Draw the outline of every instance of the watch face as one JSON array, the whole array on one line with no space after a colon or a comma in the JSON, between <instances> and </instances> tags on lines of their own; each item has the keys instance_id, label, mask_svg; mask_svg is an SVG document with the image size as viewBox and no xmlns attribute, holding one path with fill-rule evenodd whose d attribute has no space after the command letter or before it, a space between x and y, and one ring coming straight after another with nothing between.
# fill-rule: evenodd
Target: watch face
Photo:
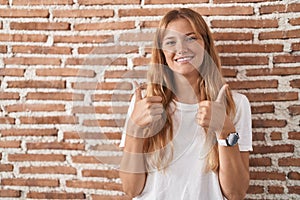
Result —
<instances>
[{"instance_id":1,"label":"watch face","mask_svg":"<svg viewBox=\"0 0 300 200\"><path fill-rule=\"evenodd\" d=\"M238 141L239 137L238 134L230 134L227 139L228 144L231 146L235 145Z\"/></svg>"}]
</instances>

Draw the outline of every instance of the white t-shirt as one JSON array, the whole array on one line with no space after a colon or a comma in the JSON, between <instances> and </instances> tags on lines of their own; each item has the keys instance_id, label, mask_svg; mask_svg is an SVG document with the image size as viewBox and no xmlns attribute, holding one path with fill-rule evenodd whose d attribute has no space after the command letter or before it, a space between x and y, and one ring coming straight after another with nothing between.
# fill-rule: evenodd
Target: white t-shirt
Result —
<instances>
[{"instance_id":1,"label":"white t-shirt","mask_svg":"<svg viewBox=\"0 0 300 200\"><path fill-rule=\"evenodd\" d=\"M145 187L141 194L133 200L218 200L225 199L222 194L217 173L210 171L205 173L206 160L206 156L210 149L205 144L205 132L202 127L197 124L195 119L198 108L198 104L187 104L175 102L176 106L175 112L173 116L173 129L174 133L173 144L173 160L163 171L153 170L155 171L148 172ZM233 93L233 97L236 107L236 115L233 122L240 137L238 143L240 151L252 151L252 135L251 114L250 105L247 98L243 95L238 93ZM130 116L133 109L134 101L134 97L128 111L128 116ZM126 135L127 134L123 133L120 147L124 147Z\"/></svg>"}]
</instances>

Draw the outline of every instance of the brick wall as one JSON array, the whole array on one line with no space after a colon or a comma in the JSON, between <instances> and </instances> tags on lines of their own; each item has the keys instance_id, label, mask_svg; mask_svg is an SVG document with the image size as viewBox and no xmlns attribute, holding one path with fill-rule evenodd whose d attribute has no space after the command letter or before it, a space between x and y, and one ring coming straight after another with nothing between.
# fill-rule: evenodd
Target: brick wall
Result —
<instances>
[{"instance_id":1,"label":"brick wall","mask_svg":"<svg viewBox=\"0 0 300 200\"><path fill-rule=\"evenodd\" d=\"M247 95L252 105L253 119L253 140L254 150L251 154L250 162L251 178L247 199L299 199L300 161L299 154L300 126L300 104L299 99L300 77L300 0L292 0L140 0L0 0L0 122L0 198L33 199L128 199L122 195L120 181L116 168L122 153L115 147L119 142L121 132L132 89L131 79L142 81L145 76L154 29L162 15L172 8L183 7L193 8L201 13L213 31L224 69L224 74L233 89Z\"/></svg>"}]
</instances>

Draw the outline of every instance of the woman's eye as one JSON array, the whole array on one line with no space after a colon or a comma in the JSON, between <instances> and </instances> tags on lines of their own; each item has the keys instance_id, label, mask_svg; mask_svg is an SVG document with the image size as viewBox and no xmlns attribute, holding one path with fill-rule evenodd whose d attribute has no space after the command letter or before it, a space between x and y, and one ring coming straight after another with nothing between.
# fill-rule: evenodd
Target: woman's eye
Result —
<instances>
[{"instance_id":1,"label":"woman's eye","mask_svg":"<svg viewBox=\"0 0 300 200\"><path fill-rule=\"evenodd\" d=\"M198 39L194 36L190 36L192 37L187 37L186 40L187 41L191 42L196 40Z\"/></svg>"},{"instance_id":2,"label":"woman's eye","mask_svg":"<svg viewBox=\"0 0 300 200\"><path fill-rule=\"evenodd\" d=\"M175 45L175 41L166 41L165 44L166 46L170 46Z\"/></svg>"}]
</instances>

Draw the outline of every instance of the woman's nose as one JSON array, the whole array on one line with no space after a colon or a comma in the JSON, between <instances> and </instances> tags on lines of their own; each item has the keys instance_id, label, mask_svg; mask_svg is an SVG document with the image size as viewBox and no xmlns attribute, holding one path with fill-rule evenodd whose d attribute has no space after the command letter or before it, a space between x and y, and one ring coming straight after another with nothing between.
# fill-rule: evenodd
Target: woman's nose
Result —
<instances>
[{"instance_id":1,"label":"woman's nose","mask_svg":"<svg viewBox=\"0 0 300 200\"><path fill-rule=\"evenodd\" d=\"M182 41L178 41L176 47L177 54L179 54L179 55L187 53L188 49L186 42L181 40Z\"/></svg>"}]
</instances>

